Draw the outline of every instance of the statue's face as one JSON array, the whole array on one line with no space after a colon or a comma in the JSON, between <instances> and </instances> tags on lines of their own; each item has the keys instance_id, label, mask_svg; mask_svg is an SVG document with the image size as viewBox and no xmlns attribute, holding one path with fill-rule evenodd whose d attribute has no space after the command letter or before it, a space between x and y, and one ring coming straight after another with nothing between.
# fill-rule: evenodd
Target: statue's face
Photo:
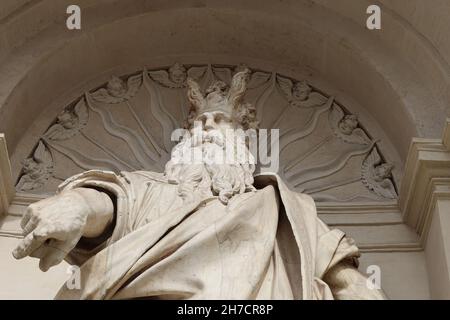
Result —
<instances>
[{"instance_id":1,"label":"statue's face","mask_svg":"<svg viewBox=\"0 0 450 320\"><path fill-rule=\"evenodd\" d=\"M311 92L311 89L309 85L303 82L300 82L295 85L294 85L292 93L294 99L302 101L307 100Z\"/></svg>"},{"instance_id":2,"label":"statue's face","mask_svg":"<svg viewBox=\"0 0 450 320\"><path fill-rule=\"evenodd\" d=\"M339 128L342 133L346 135L350 135L354 132L352 131L357 128L358 124L358 122L356 116L352 115L347 115L341 120L339 124Z\"/></svg>"},{"instance_id":3,"label":"statue's face","mask_svg":"<svg viewBox=\"0 0 450 320\"><path fill-rule=\"evenodd\" d=\"M169 76L170 78L174 83L181 84L185 82L187 76L186 75L186 69L182 66L177 64L170 68L169 71Z\"/></svg>"},{"instance_id":4,"label":"statue's face","mask_svg":"<svg viewBox=\"0 0 450 320\"><path fill-rule=\"evenodd\" d=\"M31 159L28 158L23 161L23 169L26 171L30 171L32 168L34 164L34 161Z\"/></svg>"},{"instance_id":5,"label":"statue's face","mask_svg":"<svg viewBox=\"0 0 450 320\"><path fill-rule=\"evenodd\" d=\"M32 177L36 177L34 176L39 172L38 167L38 166L35 161L31 158L28 158L23 161L23 169L25 173Z\"/></svg>"},{"instance_id":6,"label":"statue's face","mask_svg":"<svg viewBox=\"0 0 450 320\"><path fill-rule=\"evenodd\" d=\"M381 180L390 177L392 169L392 166L388 164L382 164L376 167L375 168L375 175L377 179L375 180Z\"/></svg>"},{"instance_id":7,"label":"statue's face","mask_svg":"<svg viewBox=\"0 0 450 320\"><path fill-rule=\"evenodd\" d=\"M108 82L107 86L107 90L109 93L111 95L115 97L121 97L125 95L127 90L124 81L117 77L112 77L112 79Z\"/></svg>"},{"instance_id":8,"label":"statue's face","mask_svg":"<svg viewBox=\"0 0 450 320\"><path fill-rule=\"evenodd\" d=\"M76 123L76 121L70 112L64 112L57 117L58 121L58 123L62 125L63 127L67 129L71 129L75 127Z\"/></svg>"},{"instance_id":9,"label":"statue's face","mask_svg":"<svg viewBox=\"0 0 450 320\"><path fill-rule=\"evenodd\" d=\"M225 134L226 130L231 129L237 129L230 115L222 111L213 111L211 112L205 112L201 114L197 117L195 121L202 122L202 127L204 131L218 130Z\"/></svg>"}]
</instances>

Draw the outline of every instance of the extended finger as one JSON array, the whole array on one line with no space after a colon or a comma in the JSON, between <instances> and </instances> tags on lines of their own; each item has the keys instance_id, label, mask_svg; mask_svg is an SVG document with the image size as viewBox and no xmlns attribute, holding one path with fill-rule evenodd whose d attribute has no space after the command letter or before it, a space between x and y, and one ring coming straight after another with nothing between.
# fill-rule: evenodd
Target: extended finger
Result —
<instances>
[{"instance_id":1,"label":"extended finger","mask_svg":"<svg viewBox=\"0 0 450 320\"><path fill-rule=\"evenodd\" d=\"M17 259L21 259L27 256L36 249L43 244L46 239L46 237L42 236L36 236L34 232L32 232L25 237L14 250L12 254Z\"/></svg>"},{"instance_id":2,"label":"extended finger","mask_svg":"<svg viewBox=\"0 0 450 320\"><path fill-rule=\"evenodd\" d=\"M29 207L28 206L22 218L20 225L23 230L31 218L32 216L32 209Z\"/></svg>"},{"instance_id":3,"label":"extended finger","mask_svg":"<svg viewBox=\"0 0 450 320\"><path fill-rule=\"evenodd\" d=\"M39 222L39 218L37 216L33 215L28 221L26 225L23 228L23 232L25 236L31 233L37 226Z\"/></svg>"},{"instance_id":4,"label":"extended finger","mask_svg":"<svg viewBox=\"0 0 450 320\"><path fill-rule=\"evenodd\" d=\"M45 244L45 246L48 250L44 251L47 253L40 259L39 267L42 271L46 272L50 268L58 264L63 261L67 254L67 251L65 250L66 244L60 241L55 240L51 240L48 244Z\"/></svg>"},{"instance_id":5,"label":"extended finger","mask_svg":"<svg viewBox=\"0 0 450 320\"><path fill-rule=\"evenodd\" d=\"M46 246L45 241L44 244L43 244L35 250L28 255L31 257L41 259L45 257L49 252L50 249Z\"/></svg>"}]
</instances>

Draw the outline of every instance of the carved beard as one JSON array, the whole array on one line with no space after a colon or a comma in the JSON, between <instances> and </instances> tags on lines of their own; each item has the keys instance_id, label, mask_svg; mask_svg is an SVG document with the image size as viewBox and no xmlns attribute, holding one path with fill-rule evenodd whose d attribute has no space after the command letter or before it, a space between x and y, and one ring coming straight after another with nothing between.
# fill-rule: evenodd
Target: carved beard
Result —
<instances>
[{"instance_id":1,"label":"carved beard","mask_svg":"<svg viewBox=\"0 0 450 320\"><path fill-rule=\"evenodd\" d=\"M199 131L191 136L186 136L173 148L170 161L166 164L165 173L170 183L179 184L178 192L181 197L186 200L192 199L195 195L206 196L217 195L222 203L227 204L229 200L235 195L254 190L253 183L253 173L255 170L254 159L246 145L244 139L237 138L235 134L229 134L225 135L218 131ZM226 150L241 150L238 157L232 161L225 161L223 156Z\"/></svg>"}]
</instances>

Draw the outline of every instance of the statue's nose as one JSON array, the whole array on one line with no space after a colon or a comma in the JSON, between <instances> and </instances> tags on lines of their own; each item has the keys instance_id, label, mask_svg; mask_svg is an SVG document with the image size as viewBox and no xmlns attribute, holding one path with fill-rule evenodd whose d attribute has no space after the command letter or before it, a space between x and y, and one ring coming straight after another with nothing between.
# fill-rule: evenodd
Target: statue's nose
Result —
<instances>
[{"instance_id":1,"label":"statue's nose","mask_svg":"<svg viewBox=\"0 0 450 320\"><path fill-rule=\"evenodd\" d=\"M216 128L216 124L213 117L212 116L208 116L205 123L205 130L209 130L214 129Z\"/></svg>"}]
</instances>

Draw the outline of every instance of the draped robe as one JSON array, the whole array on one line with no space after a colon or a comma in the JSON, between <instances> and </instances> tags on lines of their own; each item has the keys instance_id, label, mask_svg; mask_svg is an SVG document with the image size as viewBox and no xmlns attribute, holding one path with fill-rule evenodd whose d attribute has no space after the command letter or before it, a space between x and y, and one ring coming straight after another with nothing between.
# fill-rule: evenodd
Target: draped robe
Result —
<instances>
[{"instance_id":1,"label":"draped robe","mask_svg":"<svg viewBox=\"0 0 450 320\"><path fill-rule=\"evenodd\" d=\"M56 299L334 299L330 288L322 279L328 270L344 260L357 265L358 250L353 241L338 229L330 230L317 216L314 202L310 196L291 191L276 174L264 174L255 177L255 191L234 196L227 205L222 204L216 196L197 196L186 202L178 194L178 185L169 184L162 174L143 171L117 173L91 170L70 178L60 186L59 191L80 187L94 188L108 193L113 200L115 208L114 220L101 236L94 238L82 238L66 258L68 262L80 266L81 289L70 289L64 284L57 295Z\"/></svg>"}]
</instances>

